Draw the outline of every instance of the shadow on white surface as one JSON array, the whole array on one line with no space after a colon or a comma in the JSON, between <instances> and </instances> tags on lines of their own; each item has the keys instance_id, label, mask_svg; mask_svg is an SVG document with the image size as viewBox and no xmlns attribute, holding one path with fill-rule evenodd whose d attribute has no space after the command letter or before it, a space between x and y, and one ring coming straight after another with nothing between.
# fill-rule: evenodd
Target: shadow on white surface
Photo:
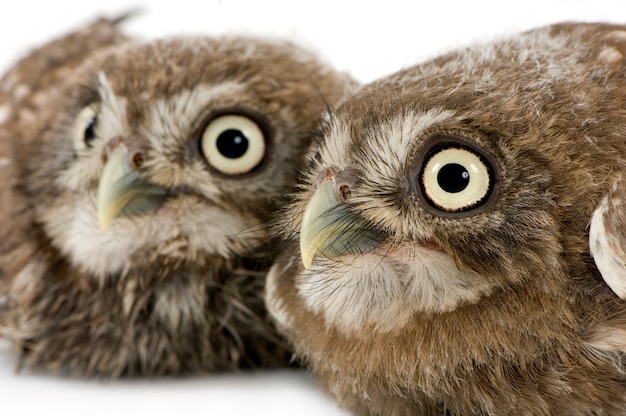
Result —
<instances>
[{"instance_id":1,"label":"shadow on white surface","mask_svg":"<svg viewBox=\"0 0 626 416\"><path fill-rule=\"evenodd\" d=\"M240 416L255 415L339 416L348 414L335 406L320 390L312 376L301 370L292 370L239 374L224 374L190 378L170 378L151 380L140 379L107 381L81 380L42 374L34 374L27 371L15 372L17 355L6 341L2 340L0 344L0 409L0 414L23 415L162 415L195 414Z\"/></svg>"}]
</instances>

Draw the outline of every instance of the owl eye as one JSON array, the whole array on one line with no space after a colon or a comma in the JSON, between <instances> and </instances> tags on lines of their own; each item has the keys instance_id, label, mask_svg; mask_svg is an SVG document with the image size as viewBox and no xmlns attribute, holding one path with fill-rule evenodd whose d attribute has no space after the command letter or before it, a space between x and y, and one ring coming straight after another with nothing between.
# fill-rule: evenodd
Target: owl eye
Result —
<instances>
[{"instance_id":1,"label":"owl eye","mask_svg":"<svg viewBox=\"0 0 626 416\"><path fill-rule=\"evenodd\" d=\"M207 126L202 134L200 145L203 156L211 166L223 173L230 175L244 174L251 171L261 163L265 155L266 146L264 133L256 123L247 117L239 115L224 115L213 119Z\"/></svg>"},{"instance_id":2,"label":"owl eye","mask_svg":"<svg viewBox=\"0 0 626 416\"><path fill-rule=\"evenodd\" d=\"M478 207L485 203L489 198L494 187L494 171L487 159L474 150L456 143L448 143L439 146L427 154L420 176L420 181L423 193L427 202L437 209L449 213L466 212Z\"/></svg>"},{"instance_id":3,"label":"owl eye","mask_svg":"<svg viewBox=\"0 0 626 416\"><path fill-rule=\"evenodd\" d=\"M89 147L92 147L92 142L96 137L96 133L95 131L97 123L97 118L99 107L97 104L90 104L81 109L74 122L72 136L73 134L73 142L75 150L82 150Z\"/></svg>"}]
</instances>

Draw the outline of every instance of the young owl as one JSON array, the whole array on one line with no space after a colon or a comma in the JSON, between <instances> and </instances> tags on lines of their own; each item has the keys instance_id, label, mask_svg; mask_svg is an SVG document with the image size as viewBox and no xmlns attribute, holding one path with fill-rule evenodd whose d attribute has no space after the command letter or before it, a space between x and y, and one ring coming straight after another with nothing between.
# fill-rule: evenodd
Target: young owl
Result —
<instances>
[{"instance_id":1,"label":"young owl","mask_svg":"<svg viewBox=\"0 0 626 416\"><path fill-rule=\"evenodd\" d=\"M213 38L171 38L146 42L127 39L113 22L103 20L34 51L11 69L1 82L0 175L2 204L0 214L0 333L13 341L21 351L21 365L77 375L106 377L173 374L288 365L291 353L268 319L263 300L264 279L273 255L267 225L295 182L295 171L319 121L318 114L346 93L353 81L319 62L312 54L286 42L233 37Z\"/></svg>"},{"instance_id":2,"label":"young owl","mask_svg":"<svg viewBox=\"0 0 626 416\"><path fill-rule=\"evenodd\" d=\"M613 415L626 413L626 305L604 282L613 271L624 295L624 201L626 165L626 27L601 24L559 24L442 56L364 86L329 116L323 140L308 159L304 187L280 223L286 249L269 271L267 287L268 308L282 330L293 342L298 355L310 365L325 388L341 405L363 415ZM590 253L588 227L597 207L594 257L605 260L599 272Z\"/></svg>"}]
</instances>

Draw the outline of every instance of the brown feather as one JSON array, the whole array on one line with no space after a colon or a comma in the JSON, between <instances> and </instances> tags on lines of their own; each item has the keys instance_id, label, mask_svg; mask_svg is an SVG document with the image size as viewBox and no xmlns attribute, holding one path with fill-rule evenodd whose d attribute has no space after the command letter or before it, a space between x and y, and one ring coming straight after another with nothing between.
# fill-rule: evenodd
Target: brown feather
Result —
<instances>
[{"instance_id":1,"label":"brown feather","mask_svg":"<svg viewBox=\"0 0 626 416\"><path fill-rule=\"evenodd\" d=\"M592 213L622 173L626 152L625 71L626 65L626 27L572 23L537 29L514 37L457 51L392 75L362 87L336 110L319 149L311 156L303 190L284 216L279 231L288 247L271 269L268 279L268 308L303 360L310 365L328 392L343 406L363 415L614 415L626 413L626 383L624 362L626 306L604 283L589 254L587 229ZM450 213L429 205L416 170L429 150L430 139L452 134L494 160L499 177L491 200L466 212ZM340 256L318 255L310 270L304 270L296 248L303 211L312 197L321 171L330 167L337 171L349 168L358 179L350 183L350 195L341 203L354 223L381 236L379 249L359 249L357 236L349 243L357 246Z\"/></svg>"},{"instance_id":2,"label":"brown feather","mask_svg":"<svg viewBox=\"0 0 626 416\"><path fill-rule=\"evenodd\" d=\"M0 217L0 332L21 350L21 366L77 375L107 377L193 373L291 365L291 351L268 319L263 300L264 278L274 255L267 226L295 181L295 170L313 133L318 129L320 112L346 94L354 81L319 62L315 56L290 43L233 37L181 37L142 42L127 38L116 24L103 20L33 51L6 74L0 84L2 94L0 108L8 115L0 127L2 202ZM145 181L166 191L158 212L115 219L106 233L98 231L94 200L108 145L121 142L147 145L138 172ZM212 169L199 150L201 133L208 119L232 112L256 118L269 138L264 161L250 173L230 177ZM95 101L101 105L93 140L82 148L74 148L72 136L79 110Z\"/></svg>"}]
</instances>

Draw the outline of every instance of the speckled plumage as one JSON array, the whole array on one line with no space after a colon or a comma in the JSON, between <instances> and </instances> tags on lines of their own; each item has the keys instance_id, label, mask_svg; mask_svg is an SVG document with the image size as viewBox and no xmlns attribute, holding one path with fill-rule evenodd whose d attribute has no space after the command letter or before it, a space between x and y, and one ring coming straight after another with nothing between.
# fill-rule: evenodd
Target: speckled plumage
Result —
<instances>
[{"instance_id":1,"label":"speckled plumage","mask_svg":"<svg viewBox=\"0 0 626 416\"><path fill-rule=\"evenodd\" d=\"M107 377L193 373L289 365L290 351L268 319L262 297L265 275L273 257L267 226L295 181L295 171L326 106L338 102L354 82L318 61L315 56L288 42L232 37L182 37L143 41L127 38L113 21L102 20L33 51L9 70L0 83L0 328L0 333L20 348L20 366L84 376ZM246 169L233 171L214 164L207 131L214 121L233 114L264 137L246 142L249 149L257 145L257 157ZM104 176L115 178L118 161L133 179L132 190L143 202L118 208L100 208L120 201L119 187L103 185ZM237 161L238 155L230 155L225 162Z\"/></svg>"},{"instance_id":2,"label":"speckled plumage","mask_svg":"<svg viewBox=\"0 0 626 416\"><path fill-rule=\"evenodd\" d=\"M266 285L268 309L329 394L342 406L360 415L616 415L626 413L626 379L623 358L626 351L626 303L613 293L596 267L589 248L589 224L603 197L610 208L595 217L605 219L604 227L596 232L596 253L621 242L623 180L626 152L626 27L601 24L559 24L453 52L363 86L329 117L323 138L310 154L302 189L281 220L279 230L285 242L284 251L271 268ZM469 176L453 176L461 164ZM604 235L616 237L603 246Z\"/></svg>"}]
</instances>

